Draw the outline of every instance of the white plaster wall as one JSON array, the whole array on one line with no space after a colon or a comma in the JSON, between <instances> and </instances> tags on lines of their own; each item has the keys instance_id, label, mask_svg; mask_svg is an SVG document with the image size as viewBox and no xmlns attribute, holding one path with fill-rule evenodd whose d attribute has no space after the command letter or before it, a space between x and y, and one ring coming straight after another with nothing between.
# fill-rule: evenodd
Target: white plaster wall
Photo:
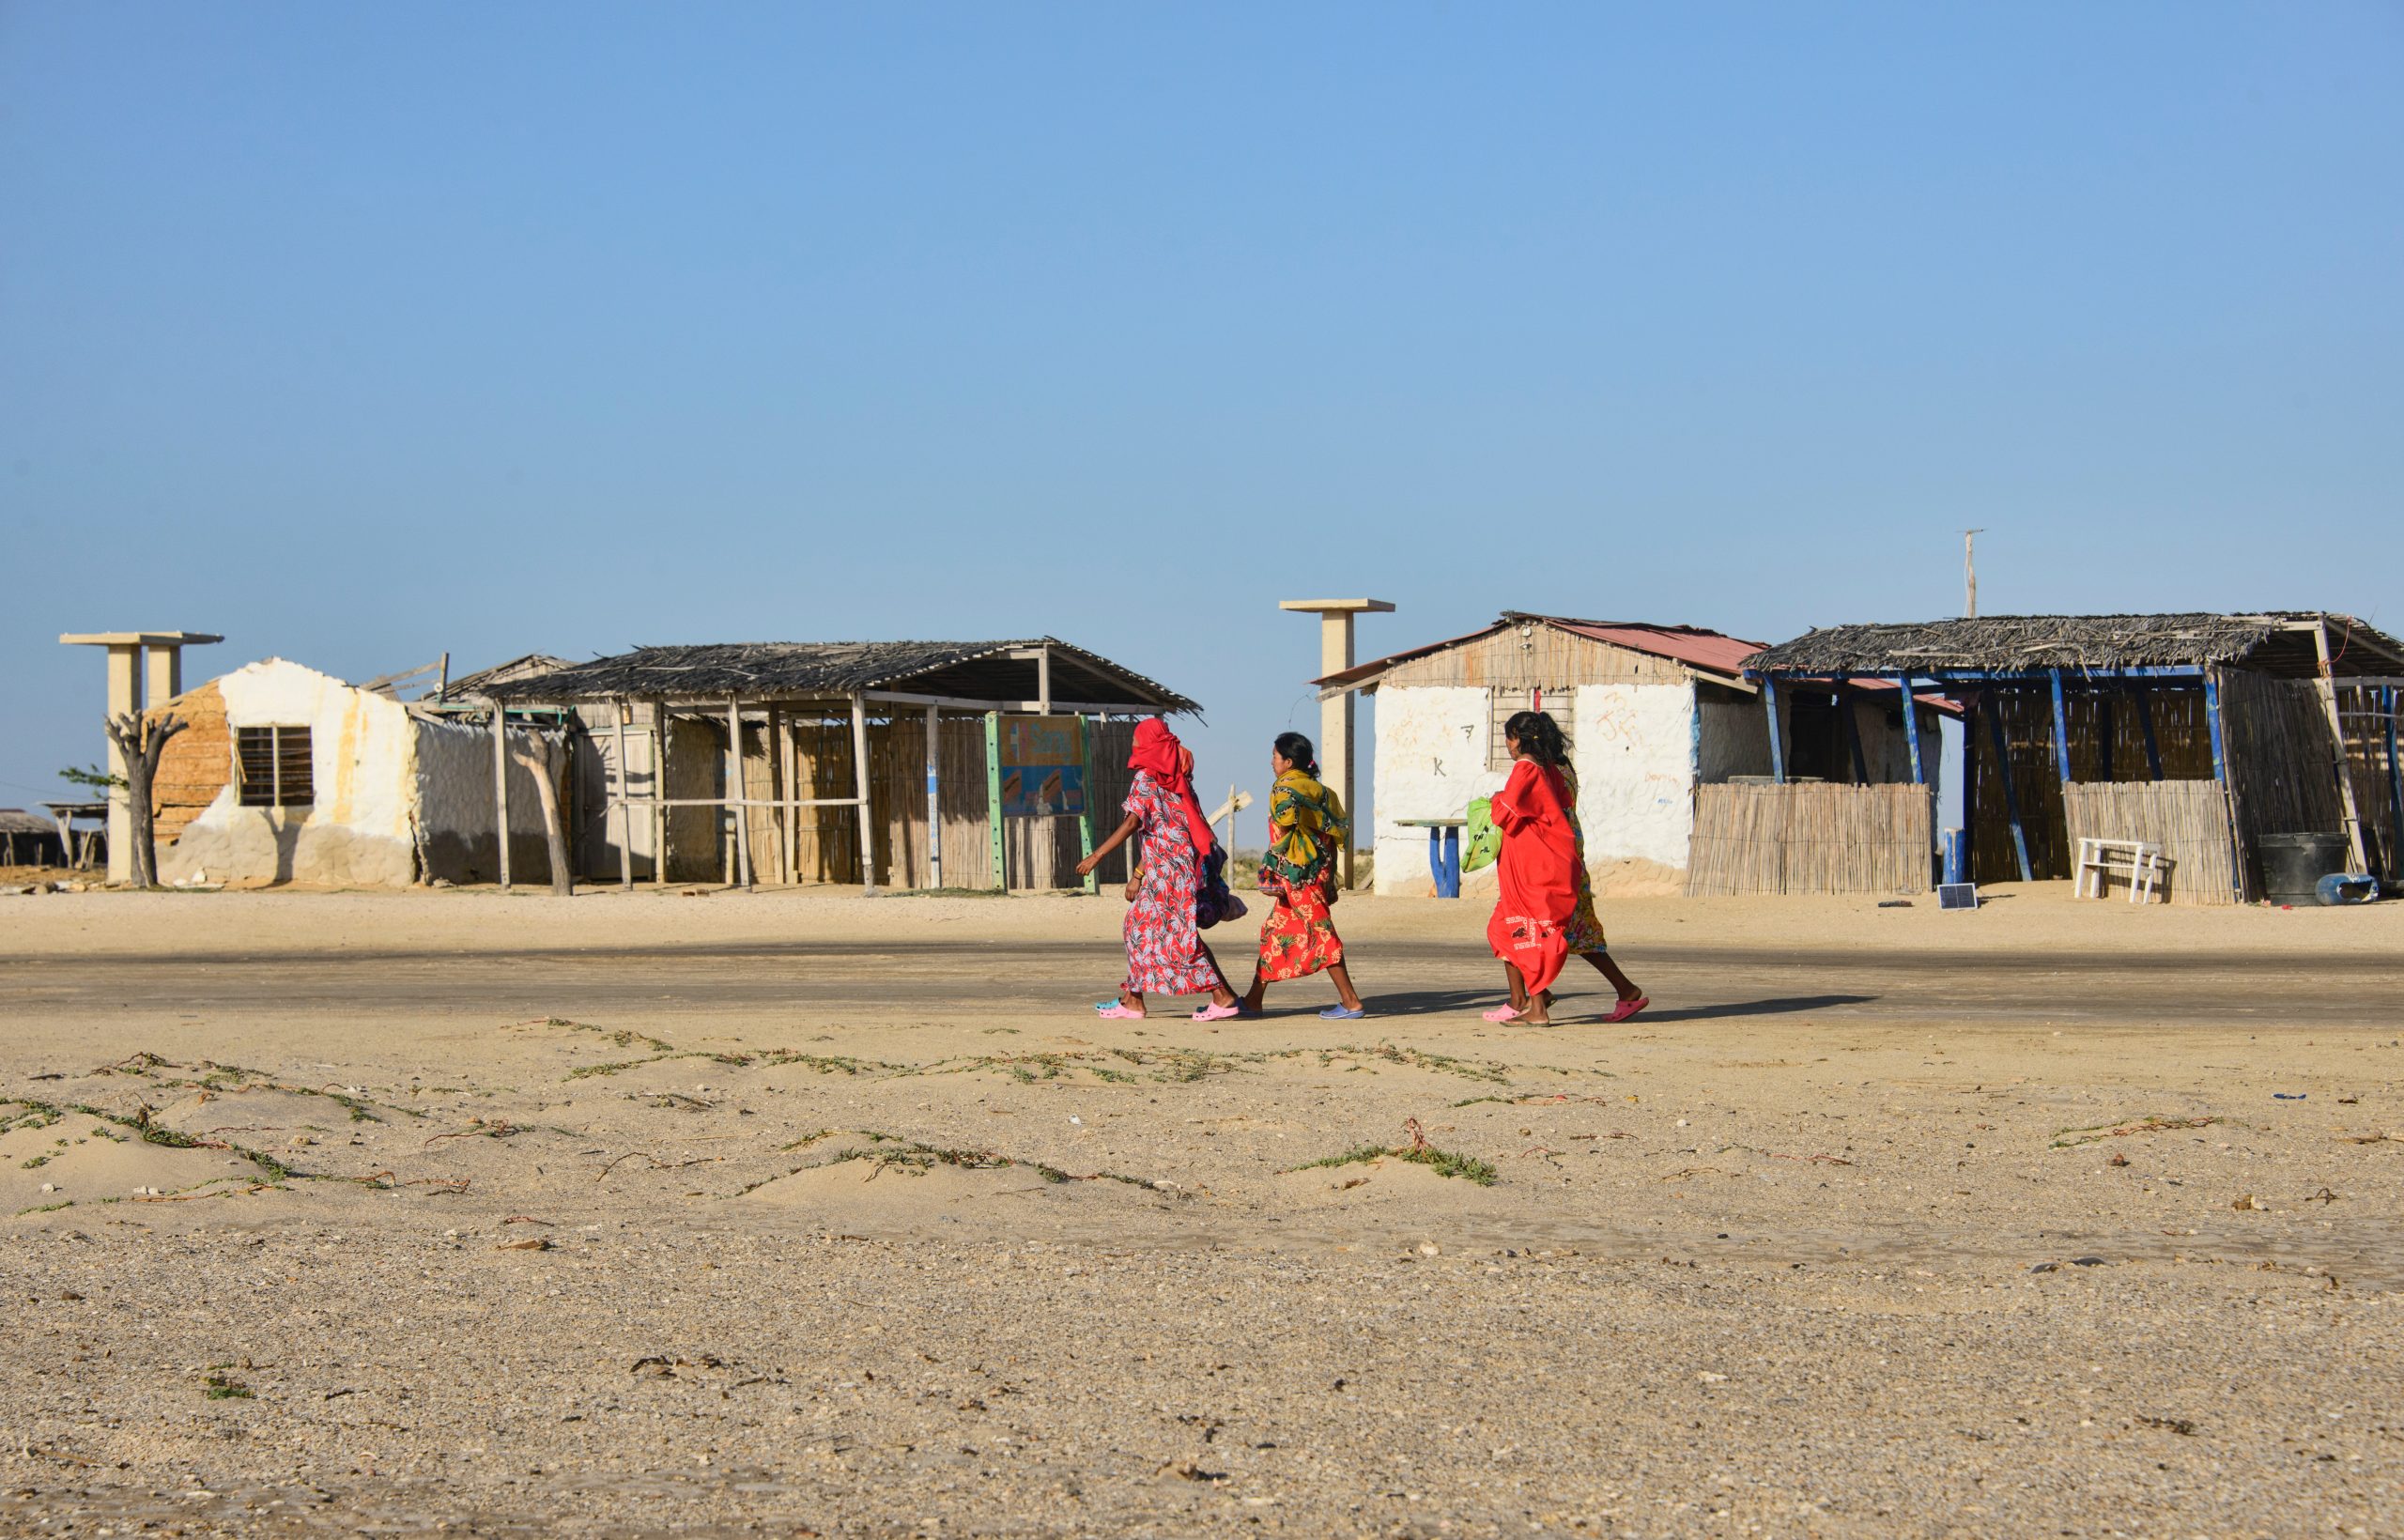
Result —
<instances>
[{"instance_id":1,"label":"white plaster wall","mask_svg":"<svg viewBox=\"0 0 2404 1540\"><path fill-rule=\"evenodd\" d=\"M1583 685L1578 687L1573 729L1580 790L1579 811L1590 866L1644 860L1682 873L1687 863L1692 823L1693 687L1680 684ZM1500 790L1507 774L1487 769L1488 694L1482 686L1387 687L1377 698L1374 804L1377 815L1374 891L1384 895L1425 896L1433 893L1425 829L1399 827L1400 818L1464 816L1470 801ZM1493 882L1491 870L1464 878L1464 894L1473 894Z\"/></svg>"},{"instance_id":2,"label":"white plaster wall","mask_svg":"<svg viewBox=\"0 0 2404 1540\"><path fill-rule=\"evenodd\" d=\"M1443 686L1381 687L1376 698L1373 807L1376 814L1374 891L1381 895L1425 896L1433 894L1425 829L1399 827L1399 818L1464 817L1469 802L1501 789L1505 774L1487 770L1488 693L1484 687ZM1480 874L1472 874L1464 886L1476 886Z\"/></svg>"},{"instance_id":3,"label":"white plaster wall","mask_svg":"<svg viewBox=\"0 0 2404 1540\"><path fill-rule=\"evenodd\" d=\"M488 725L416 719L413 793L424 849L426 877L459 882L498 880L492 732ZM514 756L507 770L513 881L547 881L547 845L534 774ZM513 746L523 750L522 731L512 730Z\"/></svg>"},{"instance_id":4,"label":"white plaster wall","mask_svg":"<svg viewBox=\"0 0 2404 1540\"><path fill-rule=\"evenodd\" d=\"M290 880L338 885L408 885L416 871L410 820L414 802L413 724L402 705L299 664L268 658L218 679L230 735L242 727L305 726L311 729L315 804L303 810L241 807L238 784L230 782L175 842L160 851L162 880Z\"/></svg>"},{"instance_id":5,"label":"white plaster wall","mask_svg":"<svg viewBox=\"0 0 2404 1540\"><path fill-rule=\"evenodd\" d=\"M1590 867L1632 860L1648 861L1682 872L1687 865L1693 817L1695 691L1691 683L1672 684L1591 684L1579 685L1575 701L1575 756L1580 782L1579 814Z\"/></svg>"}]
</instances>

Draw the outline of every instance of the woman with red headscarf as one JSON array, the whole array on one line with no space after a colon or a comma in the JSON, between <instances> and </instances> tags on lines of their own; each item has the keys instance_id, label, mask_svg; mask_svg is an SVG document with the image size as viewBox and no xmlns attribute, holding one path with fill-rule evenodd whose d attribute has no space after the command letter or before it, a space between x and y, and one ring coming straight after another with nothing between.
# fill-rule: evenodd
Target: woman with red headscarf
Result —
<instances>
[{"instance_id":1,"label":"woman with red headscarf","mask_svg":"<svg viewBox=\"0 0 2404 1540\"><path fill-rule=\"evenodd\" d=\"M1131 839L1140 835L1139 873L1130 885L1131 904L1123 927L1130 969L1117 1001L1097 1010L1105 1019L1141 1019L1147 1014L1144 996L1148 991L1176 995L1210 994L1212 1003L1194 1014L1196 1021L1220 1021L1239 1014L1235 995L1199 935L1195 909L1215 839L1192 788L1193 758L1163 720L1149 717L1137 725L1129 765L1135 772L1121 824L1075 868L1078 877L1088 875L1106 855Z\"/></svg>"}]
</instances>

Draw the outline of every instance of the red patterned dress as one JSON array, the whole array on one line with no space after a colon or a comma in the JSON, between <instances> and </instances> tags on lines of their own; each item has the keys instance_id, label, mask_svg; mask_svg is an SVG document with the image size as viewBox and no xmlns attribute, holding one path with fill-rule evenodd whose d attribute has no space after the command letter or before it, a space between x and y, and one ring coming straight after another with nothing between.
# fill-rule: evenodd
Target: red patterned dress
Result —
<instances>
[{"instance_id":1,"label":"red patterned dress","mask_svg":"<svg viewBox=\"0 0 2404 1540\"><path fill-rule=\"evenodd\" d=\"M1122 809L1140 818L1140 880L1137 894L1125 917L1123 932L1129 964L1125 987L1129 992L1186 995L1210 993L1222 985L1222 978L1205 952L1195 923L1196 901L1204 879L1201 866L1180 801L1163 790L1148 771L1137 770Z\"/></svg>"},{"instance_id":2,"label":"red patterned dress","mask_svg":"<svg viewBox=\"0 0 2404 1540\"><path fill-rule=\"evenodd\" d=\"M1257 969L1263 980L1281 981L1309 976L1344 962L1344 947L1333 926L1327 891L1333 879L1337 854L1349 825L1337 797L1313 778L1298 769L1282 774L1271 793L1270 847L1262 864L1260 886L1277 900L1261 931Z\"/></svg>"}]
</instances>

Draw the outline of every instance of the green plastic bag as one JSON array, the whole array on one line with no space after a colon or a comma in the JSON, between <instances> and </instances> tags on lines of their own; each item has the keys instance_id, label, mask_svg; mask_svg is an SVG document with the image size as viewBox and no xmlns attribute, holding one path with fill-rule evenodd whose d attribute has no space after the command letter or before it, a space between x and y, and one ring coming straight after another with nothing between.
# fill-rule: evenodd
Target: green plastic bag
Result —
<instances>
[{"instance_id":1,"label":"green plastic bag","mask_svg":"<svg viewBox=\"0 0 2404 1540\"><path fill-rule=\"evenodd\" d=\"M1461 868L1463 873L1472 872L1493 864L1499 857L1501 836L1491 818L1489 798L1482 797L1471 801L1466 811L1467 823L1463 832Z\"/></svg>"}]
</instances>

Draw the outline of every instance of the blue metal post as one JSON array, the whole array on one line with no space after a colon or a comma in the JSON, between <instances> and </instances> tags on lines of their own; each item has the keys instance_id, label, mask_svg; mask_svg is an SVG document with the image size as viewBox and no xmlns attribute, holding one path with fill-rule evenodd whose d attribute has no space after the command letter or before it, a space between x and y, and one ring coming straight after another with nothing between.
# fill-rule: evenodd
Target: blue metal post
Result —
<instances>
[{"instance_id":1,"label":"blue metal post","mask_svg":"<svg viewBox=\"0 0 2404 1540\"><path fill-rule=\"evenodd\" d=\"M1762 682L1762 693L1767 718L1772 774L1775 783L1783 785L1787 782L1779 704L1780 686L1775 676L1765 676Z\"/></svg>"},{"instance_id":2,"label":"blue metal post","mask_svg":"<svg viewBox=\"0 0 2404 1540\"><path fill-rule=\"evenodd\" d=\"M2056 669L2049 671L2055 740L2059 778L2067 787L2073 779L2062 671Z\"/></svg>"},{"instance_id":3,"label":"blue metal post","mask_svg":"<svg viewBox=\"0 0 2404 1540\"><path fill-rule=\"evenodd\" d=\"M2163 778L2162 763L2150 705L2151 693L2141 684L2134 691L2148 763L2150 778L2157 782Z\"/></svg>"},{"instance_id":4,"label":"blue metal post","mask_svg":"<svg viewBox=\"0 0 2404 1540\"><path fill-rule=\"evenodd\" d=\"M1447 826L1441 832L1443 836L1442 875L1442 896L1457 899L1461 891L1460 851L1460 829L1456 826Z\"/></svg>"},{"instance_id":5,"label":"blue metal post","mask_svg":"<svg viewBox=\"0 0 2404 1540\"><path fill-rule=\"evenodd\" d=\"M1982 701L1997 759L1997 772L2014 847L2021 881L2032 881L2033 876L2025 831L2014 789L2010 762L2010 751L1999 712L1993 698Z\"/></svg>"},{"instance_id":6,"label":"blue metal post","mask_svg":"<svg viewBox=\"0 0 2404 1540\"><path fill-rule=\"evenodd\" d=\"M1923 762L1921 742L1910 676L1899 676L1898 684L1901 694L1903 717L1909 754L1912 780L1915 785L1926 785Z\"/></svg>"},{"instance_id":7,"label":"blue metal post","mask_svg":"<svg viewBox=\"0 0 2404 1540\"><path fill-rule=\"evenodd\" d=\"M2206 675L2205 687L2210 740L2215 778L2223 787L2229 818L2233 892L2239 901L2242 902L2244 880L2242 841L2239 835L2237 801L2227 767L2223 708L2217 677Z\"/></svg>"}]
</instances>

